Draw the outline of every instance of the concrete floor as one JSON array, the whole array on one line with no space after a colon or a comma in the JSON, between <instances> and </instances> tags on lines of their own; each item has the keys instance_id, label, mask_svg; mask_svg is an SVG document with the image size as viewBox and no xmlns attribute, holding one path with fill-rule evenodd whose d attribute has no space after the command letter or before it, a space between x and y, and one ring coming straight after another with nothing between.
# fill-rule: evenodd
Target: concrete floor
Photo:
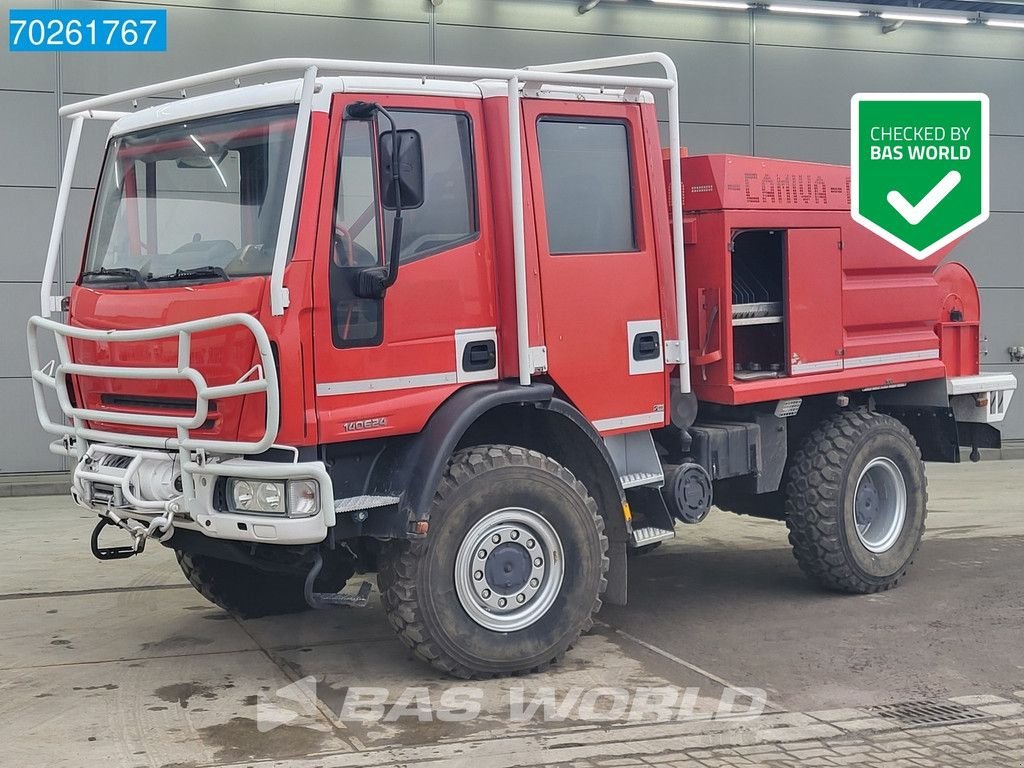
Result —
<instances>
[{"instance_id":1,"label":"concrete floor","mask_svg":"<svg viewBox=\"0 0 1024 768\"><path fill-rule=\"evenodd\" d=\"M1010 696L1024 688L1024 612L1020 576L1024 560L1024 461L1003 461L959 466L929 465L930 516L926 542L908 579L894 592L857 598L823 593L803 579L787 548L784 525L714 513L702 526L676 529L679 538L631 564L629 607L605 607L598 625L556 669L545 675L478 684L482 715L466 723L405 716L395 722L338 720L345 694L364 686L387 689L389 705L410 685L434 703L465 685L445 679L411 658L389 629L375 596L365 610L342 609L251 621L236 620L207 603L185 583L170 553L159 546L133 560L100 564L87 551L94 516L57 497L0 499L0 524L7 533L0 564L0 765L95 766L200 766L271 761L274 765L381 764L427 759L479 766L498 763L470 756L503 749L507 765L531 763L508 755L512 743L537 745L556 738L575 746L598 739L645 738L628 724L567 720L509 722L509 692L566 694L595 687L697 687L697 709L715 709L725 685L764 689L770 712L803 712L975 694ZM294 700L286 725L266 731L274 700ZM798 726L801 715L777 715Z\"/></svg>"}]
</instances>

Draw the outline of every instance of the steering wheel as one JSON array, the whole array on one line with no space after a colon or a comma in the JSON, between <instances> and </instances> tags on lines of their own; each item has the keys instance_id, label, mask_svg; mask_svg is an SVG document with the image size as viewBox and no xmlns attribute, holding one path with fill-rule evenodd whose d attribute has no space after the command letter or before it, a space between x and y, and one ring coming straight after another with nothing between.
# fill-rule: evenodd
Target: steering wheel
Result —
<instances>
[{"instance_id":1,"label":"steering wheel","mask_svg":"<svg viewBox=\"0 0 1024 768\"><path fill-rule=\"evenodd\" d=\"M334 240L333 259L335 266L342 267L350 267L355 266L352 235L346 227L336 224L334 231ZM339 254L339 246L343 246L343 253Z\"/></svg>"},{"instance_id":2,"label":"steering wheel","mask_svg":"<svg viewBox=\"0 0 1024 768\"><path fill-rule=\"evenodd\" d=\"M333 266L337 268L352 267L367 267L379 265L379 260L374 253L353 240L352 230L340 225L336 225L333 246L332 258Z\"/></svg>"},{"instance_id":3,"label":"steering wheel","mask_svg":"<svg viewBox=\"0 0 1024 768\"><path fill-rule=\"evenodd\" d=\"M270 254L260 245L249 243L244 246L236 257L227 265L227 272L238 271L244 273L252 272L264 269L269 267L269 260Z\"/></svg>"}]
</instances>

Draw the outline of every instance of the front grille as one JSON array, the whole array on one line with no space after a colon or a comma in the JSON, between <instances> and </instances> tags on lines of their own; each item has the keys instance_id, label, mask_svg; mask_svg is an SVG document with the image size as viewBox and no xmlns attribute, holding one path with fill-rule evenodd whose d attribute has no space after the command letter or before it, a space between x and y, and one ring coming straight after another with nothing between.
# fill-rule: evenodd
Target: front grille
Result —
<instances>
[{"instance_id":1,"label":"front grille","mask_svg":"<svg viewBox=\"0 0 1024 768\"><path fill-rule=\"evenodd\" d=\"M885 705L872 706L867 708L874 716L898 722L905 726L934 726L973 722L986 719L991 716L971 707L948 701L925 700Z\"/></svg>"},{"instance_id":2,"label":"front grille","mask_svg":"<svg viewBox=\"0 0 1024 768\"><path fill-rule=\"evenodd\" d=\"M197 403L195 399L185 398L138 396L103 393L101 397L101 403L106 406L146 409L152 409L186 411L195 411ZM208 411L212 413L217 411L216 401L209 401Z\"/></svg>"}]
</instances>

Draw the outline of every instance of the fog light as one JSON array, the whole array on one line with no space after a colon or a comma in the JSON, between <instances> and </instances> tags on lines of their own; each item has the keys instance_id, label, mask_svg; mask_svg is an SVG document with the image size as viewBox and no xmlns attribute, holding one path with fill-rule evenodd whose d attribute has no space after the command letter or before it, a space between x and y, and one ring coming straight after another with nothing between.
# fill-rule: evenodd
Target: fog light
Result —
<instances>
[{"instance_id":1,"label":"fog light","mask_svg":"<svg viewBox=\"0 0 1024 768\"><path fill-rule=\"evenodd\" d=\"M281 514L285 513L284 502L285 489L283 482L257 482L238 479L230 479L228 483L228 491L231 502L231 511L238 512L247 512Z\"/></svg>"},{"instance_id":2,"label":"fog light","mask_svg":"<svg viewBox=\"0 0 1024 768\"><path fill-rule=\"evenodd\" d=\"M289 481L287 485L287 508L289 517L306 517L316 514L319 510L319 487L316 481L309 479Z\"/></svg>"}]
</instances>

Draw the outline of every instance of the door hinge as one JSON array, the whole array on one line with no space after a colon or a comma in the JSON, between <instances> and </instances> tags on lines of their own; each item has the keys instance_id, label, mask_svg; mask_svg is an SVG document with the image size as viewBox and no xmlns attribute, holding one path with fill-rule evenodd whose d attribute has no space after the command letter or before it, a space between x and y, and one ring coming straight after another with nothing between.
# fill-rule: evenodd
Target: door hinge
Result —
<instances>
[{"instance_id":1,"label":"door hinge","mask_svg":"<svg viewBox=\"0 0 1024 768\"><path fill-rule=\"evenodd\" d=\"M548 369L547 351L546 346L529 347L529 359L533 374L545 373Z\"/></svg>"}]
</instances>

